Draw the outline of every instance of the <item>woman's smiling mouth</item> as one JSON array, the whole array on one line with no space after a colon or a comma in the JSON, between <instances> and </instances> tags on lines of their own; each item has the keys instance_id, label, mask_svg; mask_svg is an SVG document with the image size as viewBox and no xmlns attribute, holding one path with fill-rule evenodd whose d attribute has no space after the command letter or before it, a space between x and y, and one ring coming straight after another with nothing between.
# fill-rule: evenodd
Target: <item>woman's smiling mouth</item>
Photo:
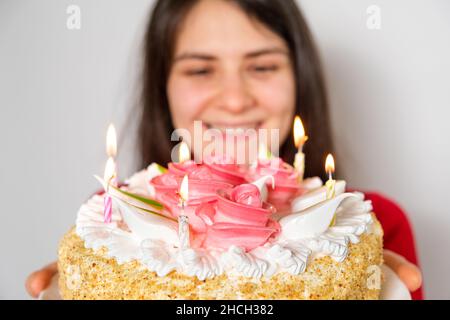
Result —
<instances>
[{"instance_id":1,"label":"woman's smiling mouth","mask_svg":"<svg viewBox=\"0 0 450 320\"><path fill-rule=\"evenodd\" d=\"M232 123L210 122L204 122L203 120L203 125L205 129L216 129L224 133L228 130L231 131L235 132L236 131L241 130L245 131L251 129L256 130L260 129L263 123L262 121L253 122L239 123Z\"/></svg>"}]
</instances>

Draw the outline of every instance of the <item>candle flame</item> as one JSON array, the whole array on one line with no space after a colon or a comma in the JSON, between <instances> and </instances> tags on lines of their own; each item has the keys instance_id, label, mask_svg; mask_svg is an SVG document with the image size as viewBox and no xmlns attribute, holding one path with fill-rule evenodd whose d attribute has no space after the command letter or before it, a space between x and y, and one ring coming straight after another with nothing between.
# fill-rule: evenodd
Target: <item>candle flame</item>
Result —
<instances>
[{"instance_id":1,"label":"candle flame","mask_svg":"<svg viewBox=\"0 0 450 320\"><path fill-rule=\"evenodd\" d=\"M294 123L294 127L293 131L294 137L294 143L297 148L301 147L307 140L309 138L305 135L305 131L301 120L299 116L295 116Z\"/></svg>"},{"instance_id":2,"label":"candle flame","mask_svg":"<svg viewBox=\"0 0 450 320\"><path fill-rule=\"evenodd\" d=\"M107 185L109 185L109 184L114 177L115 177L116 173L115 171L116 171L114 159L111 157L109 157L106 164L104 174L104 180Z\"/></svg>"},{"instance_id":3,"label":"candle flame","mask_svg":"<svg viewBox=\"0 0 450 320\"><path fill-rule=\"evenodd\" d=\"M333 154L328 154L326 158L325 165L325 169L327 173L331 176L332 172L333 174L335 170L335 164L334 159L332 155Z\"/></svg>"},{"instance_id":4,"label":"candle flame","mask_svg":"<svg viewBox=\"0 0 450 320\"><path fill-rule=\"evenodd\" d=\"M269 152L267 148L266 144L265 144L261 142L258 146L258 159L261 160L268 160L269 158Z\"/></svg>"},{"instance_id":5,"label":"candle flame","mask_svg":"<svg viewBox=\"0 0 450 320\"><path fill-rule=\"evenodd\" d=\"M182 201L186 202L188 199L188 192L189 188L188 183L188 177L189 176L185 175L181 183L180 187L179 194L181 198L181 202Z\"/></svg>"},{"instance_id":6,"label":"candle flame","mask_svg":"<svg viewBox=\"0 0 450 320\"><path fill-rule=\"evenodd\" d=\"M115 128L113 124L111 124L108 126L107 133L106 146L106 150L108 157L115 157L117 152L117 137Z\"/></svg>"},{"instance_id":7,"label":"candle flame","mask_svg":"<svg viewBox=\"0 0 450 320\"><path fill-rule=\"evenodd\" d=\"M189 147L186 142L181 142L179 148L179 162L182 163L186 161L190 160L191 156Z\"/></svg>"}]
</instances>

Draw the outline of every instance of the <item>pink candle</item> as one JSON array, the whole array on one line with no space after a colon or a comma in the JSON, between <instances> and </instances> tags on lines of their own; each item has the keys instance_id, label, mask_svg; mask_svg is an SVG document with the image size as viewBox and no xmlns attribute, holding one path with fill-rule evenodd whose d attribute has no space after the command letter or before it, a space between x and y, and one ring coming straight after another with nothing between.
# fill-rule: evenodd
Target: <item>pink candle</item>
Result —
<instances>
[{"instance_id":1,"label":"pink candle","mask_svg":"<svg viewBox=\"0 0 450 320\"><path fill-rule=\"evenodd\" d=\"M111 223L112 219L112 198L108 194L110 183L117 187L117 178L116 165L114 159L116 155L117 151L117 142L116 131L112 123L108 127L106 141L106 151L108 156L108 160L106 164L104 175L104 180L106 184L105 188L104 207L104 223Z\"/></svg>"},{"instance_id":2,"label":"pink candle","mask_svg":"<svg viewBox=\"0 0 450 320\"><path fill-rule=\"evenodd\" d=\"M111 223L112 219L112 198L108 195L106 195L104 199L104 222L107 223Z\"/></svg>"},{"instance_id":3,"label":"pink candle","mask_svg":"<svg viewBox=\"0 0 450 320\"><path fill-rule=\"evenodd\" d=\"M117 184L116 174L115 163L112 157L109 157L105 168L104 179L104 180L106 184L105 188L104 207L104 222L107 223L111 223L112 219L112 200L111 196L108 195L109 187L110 184L115 185Z\"/></svg>"}]
</instances>

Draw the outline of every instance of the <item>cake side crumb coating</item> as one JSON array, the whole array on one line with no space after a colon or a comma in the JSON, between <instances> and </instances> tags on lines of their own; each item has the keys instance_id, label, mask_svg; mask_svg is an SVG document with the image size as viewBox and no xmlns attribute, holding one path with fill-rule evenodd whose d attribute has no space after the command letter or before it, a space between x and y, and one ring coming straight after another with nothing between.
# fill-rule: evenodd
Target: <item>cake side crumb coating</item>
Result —
<instances>
[{"instance_id":1,"label":"cake side crumb coating","mask_svg":"<svg viewBox=\"0 0 450 320\"><path fill-rule=\"evenodd\" d=\"M383 233L378 220L374 217L372 232L363 234L358 244L349 244L349 256L342 262L337 262L328 256L317 258L309 262L305 272L298 275L292 275L286 272L279 272L271 277L259 279L224 273L211 279L202 280L173 271L165 277L160 277L148 269L137 260L119 265L114 258L108 258L106 247L95 251L84 247L84 242L75 232L74 227L64 236L60 243L58 253L59 285L61 296L65 299L303 299L379 299L380 290L371 284L377 274L373 266L380 266L383 262Z\"/></svg>"}]
</instances>

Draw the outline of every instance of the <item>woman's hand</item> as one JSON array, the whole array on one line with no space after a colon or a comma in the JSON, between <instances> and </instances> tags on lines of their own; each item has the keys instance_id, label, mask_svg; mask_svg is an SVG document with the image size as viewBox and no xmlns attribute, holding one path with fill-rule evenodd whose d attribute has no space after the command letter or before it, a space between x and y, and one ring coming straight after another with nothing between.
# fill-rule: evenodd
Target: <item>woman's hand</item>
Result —
<instances>
[{"instance_id":1,"label":"woman's hand","mask_svg":"<svg viewBox=\"0 0 450 320\"><path fill-rule=\"evenodd\" d=\"M32 297L37 298L41 292L47 288L52 278L57 272L57 263L55 262L46 266L40 270L36 271L29 275L26 281L25 285L28 292Z\"/></svg>"},{"instance_id":2,"label":"woman's hand","mask_svg":"<svg viewBox=\"0 0 450 320\"><path fill-rule=\"evenodd\" d=\"M385 264L391 268L397 275L410 291L413 292L420 288L422 284L422 276L421 272L418 267L413 264L409 262L403 257L389 250L384 250L384 260Z\"/></svg>"}]
</instances>

